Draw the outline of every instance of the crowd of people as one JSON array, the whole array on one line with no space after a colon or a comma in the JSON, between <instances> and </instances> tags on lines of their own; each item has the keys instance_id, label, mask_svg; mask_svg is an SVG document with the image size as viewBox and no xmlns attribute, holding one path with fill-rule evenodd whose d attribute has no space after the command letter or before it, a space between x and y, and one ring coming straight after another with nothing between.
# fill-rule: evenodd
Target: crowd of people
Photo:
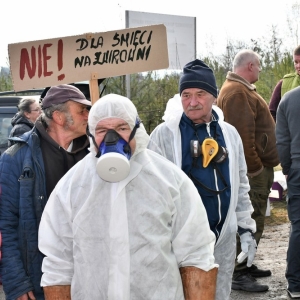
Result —
<instances>
[{"instance_id":1,"label":"crowd of people","mask_svg":"<svg viewBox=\"0 0 300 300\"><path fill-rule=\"evenodd\" d=\"M0 157L0 188L1 274L6 300L29 300L105 299L114 300L145 299L228 300L232 289L250 292L266 292L270 287L258 283L255 278L271 276L271 270L264 270L254 263L256 251L263 233L268 199L274 176L274 167L280 163L288 185L288 213L291 224L291 233L288 247L286 277L288 284L287 290L290 298L300 298L300 259L297 251L300 238L299 174L298 168L300 141L297 125L300 91L300 46L294 50L295 73L285 75L275 88L269 105L257 92L254 83L259 80L260 56L252 50L244 49L236 54L222 87L218 90L213 70L201 60L195 59L184 66L178 85L178 92L167 103L162 122L148 135L132 101L124 96L113 94L105 95L91 106L85 95L73 85L63 84L51 87L39 104L33 99L22 100L19 105L19 111L12 121L13 128L9 138L9 147Z\"/></svg>"}]
</instances>

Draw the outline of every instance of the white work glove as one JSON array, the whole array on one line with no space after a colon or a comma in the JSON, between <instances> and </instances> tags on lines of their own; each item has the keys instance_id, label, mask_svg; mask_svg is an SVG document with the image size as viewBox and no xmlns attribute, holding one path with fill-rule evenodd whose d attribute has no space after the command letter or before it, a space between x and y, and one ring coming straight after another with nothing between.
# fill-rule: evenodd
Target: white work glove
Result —
<instances>
[{"instance_id":1,"label":"white work glove","mask_svg":"<svg viewBox=\"0 0 300 300\"><path fill-rule=\"evenodd\" d=\"M241 234L240 239L242 252L238 255L237 260L238 264L239 263L243 262L248 256L247 263L247 267L251 267L252 264L257 250L257 246L256 241L252 233L248 231L244 232L246 233Z\"/></svg>"}]
</instances>

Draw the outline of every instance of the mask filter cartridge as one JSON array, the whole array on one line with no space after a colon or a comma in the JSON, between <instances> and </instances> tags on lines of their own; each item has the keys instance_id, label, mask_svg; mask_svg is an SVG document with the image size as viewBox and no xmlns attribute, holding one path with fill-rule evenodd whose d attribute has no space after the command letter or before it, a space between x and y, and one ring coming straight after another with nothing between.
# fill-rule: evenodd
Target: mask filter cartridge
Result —
<instances>
[{"instance_id":1,"label":"mask filter cartridge","mask_svg":"<svg viewBox=\"0 0 300 300\"><path fill-rule=\"evenodd\" d=\"M127 177L130 171L130 165L129 160L131 156L131 150L128 143L114 130L108 130L105 136L103 141L100 145L99 150L101 154L97 162L96 166L96 170L99 176L104 180L110 182L117 182L121 181Z\"/></svg>"}]
</instances>

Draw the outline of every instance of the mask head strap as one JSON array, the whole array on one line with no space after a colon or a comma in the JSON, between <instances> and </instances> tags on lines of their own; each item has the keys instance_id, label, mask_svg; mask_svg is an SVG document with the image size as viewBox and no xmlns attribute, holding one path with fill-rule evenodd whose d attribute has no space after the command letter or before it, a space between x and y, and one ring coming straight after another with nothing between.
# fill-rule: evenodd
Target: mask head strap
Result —
<instances>
[{"instance_id":1,"label":"mask head strap","mask_svg":"<svg viewBox=\"0 0 300 300\"><path fill-rule=\"evenodd\" d=\"M135 135L136 131L140 126L141 121L137 115L136 120L136 122L134 127L129 137L128 143L125 147L124 145L124 150L126 151L130 151L130 147L129 144L131 140L132 140Z\"/></svg>"},{"instance_id":2,"label":"mask head strap","mask_svg":"<svg viewBox=\"0 0 300 300\"><path fill-rule=\"evenodd\" d=\"M98 149L98 151L96 155L97 158L99 158L101 154L99 149L98 148L98 146L93 135L91 134L89 130L89 126L87 124L86 133L87 135L92 138L93 143L96 148L97 149Z\"/></svg>"},{"instance_id":3,"label":"mask head strap","mask_svg":"<svg viewBox=\"0 0 300 300\"><path fill-rule=\"evenodd\" d=\"M136 122L134 127L129 137L128 143L132 140L135 135L136 131L140 126L141 121L137 115L136 120Z\"/></svg>"}]
</instances>

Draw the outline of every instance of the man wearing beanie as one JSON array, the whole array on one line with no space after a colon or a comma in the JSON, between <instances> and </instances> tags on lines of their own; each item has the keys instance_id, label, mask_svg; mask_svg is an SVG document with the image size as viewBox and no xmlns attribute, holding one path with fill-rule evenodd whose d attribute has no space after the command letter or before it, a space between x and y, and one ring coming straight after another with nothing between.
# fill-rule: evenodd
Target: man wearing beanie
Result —
<instances>
[{"instance_id":1,"label":"man wearing beanie","mask_svg":"<svg viewBox=\"0 0 300 300\"><path fill-rule=\"evenodd\" d=\"M279 164L279 160L276 148L275 128L275 124L265 100L256 92L256 88L253 84L258 80L261 69L260 64L260 56L252 50L244 49L237 53L233 61L233 72L228 72L226 79L221 89L217 100L217 104L223 111L225 120L236 128L241 137L243 144L247 166L247 175L249 180L250 188L249 194L254 210L252 217L256 222L257 229L254 235L257 245L258 245L263 232L268 198L274 177L274 173L273 168ZM232 284L232 289L253 292L260 291L264 286L257 283L254 277L264 277L272 275L270 270L261 270L256 265L249 266L244 262L236 262ZM237 254L242 246L237 236Z\"/></svg>"},{"instance_id":2,"label":"man wearing beanie","mask_svg":"<svg viewBox=\"0 0 300 300\"><path fill-rule=\"evenodd\" d=\"M199 193L207 213L210 226L216 237L216 243L214 249L215 261L219 266L217 278L216 295L217 300L230 300L231 283L236 253L236 235L238 227L243 243L243 251L249 255L247 261L250 266L256 252L256 243L252 236L256 229L255 221L250 217L253 210L248 194L249 188L248 179L246 175L247 170L240 137L234 127L223 121L223 114L214 103L217 97L217 88L213 71L202 61L197 59L185 65L179 84L179 93L169 100L163 117L164 123L157 126L151 134L149 148L164 156L183 170L191 178Z\"/></svg>"},{"instance_id":3,"label":"man wearing beanie","mask_svg":"<svg viewBox=\"0 0 300 300\"><path fill-rule=\"evenodd\" d=\"M79 89L73 86L65 84L51 87L42 101L42 113L35 123L33 129L18 137L11 138L14 144L1 155L0 162L0 184L1 188L0 199L0 229L2 237L2 243L1 250L2 254L1 265L2 284L7 300L22 299L29 299L44 300L43 290L40 285L42 274L41 268L43 256L38 247L38 228L43 210L50 195L55 186L65 173L88 153L89 141L86 135L86 130L90 103Z\"/></svg>"}]
</instances>

